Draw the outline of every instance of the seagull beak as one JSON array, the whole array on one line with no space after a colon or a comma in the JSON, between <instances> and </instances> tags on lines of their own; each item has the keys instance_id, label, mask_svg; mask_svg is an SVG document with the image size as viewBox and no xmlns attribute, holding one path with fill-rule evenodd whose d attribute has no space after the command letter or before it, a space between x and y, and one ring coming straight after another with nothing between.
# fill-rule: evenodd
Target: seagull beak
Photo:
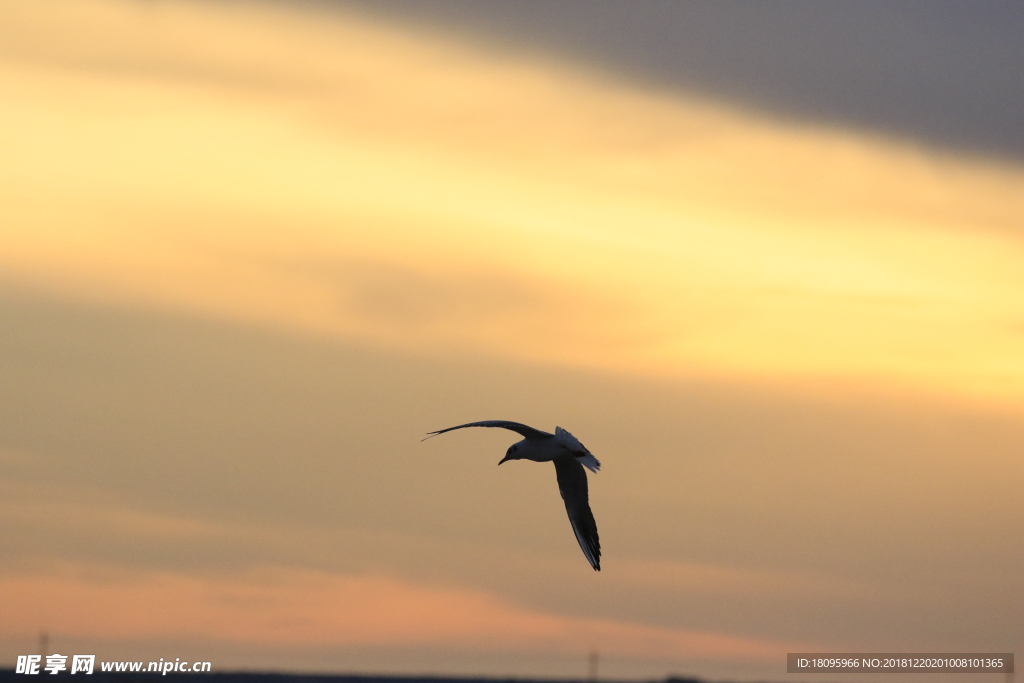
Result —
<instances>
[{"instance_id":1,"label":"seagull beak","mask_svg":"<svg viewBox=\"0 0 1024 683\"><path fill-rule=\"evenodd\" d=\"M501 460L499 461L499 465L511 459L507 456L506 456Z\"/></svg>"}]
</instances>

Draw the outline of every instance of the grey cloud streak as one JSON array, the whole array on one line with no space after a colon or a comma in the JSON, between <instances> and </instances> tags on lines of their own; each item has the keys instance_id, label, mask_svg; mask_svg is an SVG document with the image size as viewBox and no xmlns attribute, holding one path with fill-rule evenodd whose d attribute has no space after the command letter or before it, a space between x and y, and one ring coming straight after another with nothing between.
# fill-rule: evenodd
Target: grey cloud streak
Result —
<instances>
[{"instance_id":1,"label":"grey cloud streak","mask_svg":"<svg viewBox=\"0 0 1024 683\"><path fill-rule=\"evenodd\" d=\"M358 9L368 14L426 25L500 47L562 55L655 87L678 88L785 116L866 129L927 144L1012 159L1024 160L1024 55L1019 48L1024 29L1024 4L995 0L972 2L949 0L897 2L866 0L859 2L787 0L769 2L645 0L522 0L514 3L497 0L324 0L321 4Z\"/></svg>"}]
</instances>

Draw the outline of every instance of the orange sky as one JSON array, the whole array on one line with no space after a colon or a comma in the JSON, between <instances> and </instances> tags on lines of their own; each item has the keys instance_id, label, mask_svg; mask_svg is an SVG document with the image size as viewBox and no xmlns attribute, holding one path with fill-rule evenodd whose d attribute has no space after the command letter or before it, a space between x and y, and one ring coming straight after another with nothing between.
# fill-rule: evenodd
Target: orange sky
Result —
<instances>
[{"instance_id":1,"label":"orange sky","mask_svg":"<svg viewBox=\"0 0 1024 683\"><path fill-rule=\"evenodd\" d=\"M5 396L23 426L0 445L6 524L20 541L0 576L5 642L18 643L40 628L125 651L124 639L218 638L236 645L310 643L534 652L539 659L514 673L568 673L592 646L607 652L619 675L653 675L684 667L704 675L773 676L772 653L792 646L881 647L868 627L896 593L934 629L915 646L963 644L925 590L979 589L976 620L1005 623L991 605L1008 589L1014 547L993 549L1021 529L1020 409L1024 398L1024 170L853 131L774 119L676 93L652 91L581 68L345 15L262 4L85 0L0 3L0 265L12 363ZM466 433L420 446L418 433L485 417L523 419L548 430L563 422L610 465L592 484L610 568L584 578L547 469L492 472L506 437ZM827 559L770 549L772 538L794 543L799 529L830 548ZM942 556L940 523L987 562L984 567ZM828 625L828 609L858 602L849 629ZM404 544L454 559L417 562L392 548ZM32 540L42 534L85 539L60 552ZM488 516L519 502L529 508L492 525ZM167 558L161 543L198 557L192 565ZM908 572L894 580L882 566L894 556ZM650 520L671 520L671 543L653 529ZM828 524L862 552L847 557ZM310 552L315 536L338 544L334 551ZM903 535L920 540L920 552L897 548ZM525 573L498 580L504 561ZM564 594L544 586L582 581ZM189 467L204 479L189 493Z\"/></svg>"},{"instance_id":2,"label":"orange sky","mask_svg":"<svg viewBox=\"0 0 1024 683\"><path fill-rule=\"evenodd\" d=\"M1024 247L1015 228L1024 217L1021 170L963 160L853 133L767 121L675 96L650 94L563 67L490 55L360 22L328 21L269 8L81 3L45 13L15 2L7 7L3 143L6 154L4 267L18 277L108 302L129 300L434 352L453 347L479 354L657 374L876 381L916 389L1019 403L1024 387L1020 329Z\"/></svg>"}]
</instances>

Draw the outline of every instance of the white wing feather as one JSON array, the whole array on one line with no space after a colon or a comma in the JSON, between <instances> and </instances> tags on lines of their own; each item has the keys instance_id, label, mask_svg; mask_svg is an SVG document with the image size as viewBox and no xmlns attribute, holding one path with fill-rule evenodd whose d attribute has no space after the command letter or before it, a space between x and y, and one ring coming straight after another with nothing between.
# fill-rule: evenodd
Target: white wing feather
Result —
<instances>
[{"instance_id":1,"label":"white wing feather","mask_svg":"<svg viewBox=\"0 0 1024 683\"><path fill-rule=\"evenodd\" d=\"M601 464L578 439L566 430L560 427L556 427L555 436L566 448L576 456L577 461L591 471L596 473L600 470Z\"/></svg>"}]
</instances>

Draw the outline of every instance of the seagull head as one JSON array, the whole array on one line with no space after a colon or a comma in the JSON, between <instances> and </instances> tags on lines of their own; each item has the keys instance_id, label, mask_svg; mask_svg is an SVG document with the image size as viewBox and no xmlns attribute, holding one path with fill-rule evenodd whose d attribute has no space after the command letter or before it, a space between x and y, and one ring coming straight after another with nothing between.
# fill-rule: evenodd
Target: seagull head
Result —
<instances>
[{"instance_id":1,"label":"seagull head","mask_svg":"<svg viewBox=\"0 0 1024 683\"><path fill-rule=\"evenodd\" d=\"M522 455L517 452L518 450L517 448L518 444L514 444L509 447L504 457L499 461L499 465L509 460L515 460L522 459Z\"/></svg>"}]
</instances>

